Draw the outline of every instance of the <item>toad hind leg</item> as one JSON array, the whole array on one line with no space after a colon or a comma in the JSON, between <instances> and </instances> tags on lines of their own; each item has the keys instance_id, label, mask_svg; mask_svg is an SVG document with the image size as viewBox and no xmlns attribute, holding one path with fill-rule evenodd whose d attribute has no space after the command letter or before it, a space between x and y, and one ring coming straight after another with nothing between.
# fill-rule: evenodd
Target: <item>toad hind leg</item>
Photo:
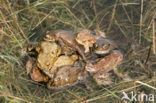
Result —
<instances>
[{"instance_id":1,"label":"toad hind leg","mask_svg":"<svg viewBox=\"0 0 156 103\"><path fill-rule=\"evenodd\" d=\"M121 78L125 80L131 80L131 79L128 75L128 74L119 73L117 68L114 68L113 70L116 75Z\"/></svg>"},{"instance_id":2,"label":"toad hind leg","mask_svg":"<svg viewBox=\"0 0 156 103\"><path fill-rule=\"evenodd\" d=\"M80 45L75 47L80 55L81 55L84 60L86 60L85 54L83 49Z\"/></svg>"}]
</instances>

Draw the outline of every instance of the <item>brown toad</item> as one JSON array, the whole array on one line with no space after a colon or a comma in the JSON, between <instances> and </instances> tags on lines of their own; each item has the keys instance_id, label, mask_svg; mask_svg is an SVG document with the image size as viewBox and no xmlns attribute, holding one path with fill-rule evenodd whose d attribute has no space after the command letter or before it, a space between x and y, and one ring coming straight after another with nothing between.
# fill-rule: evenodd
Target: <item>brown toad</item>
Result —
<instances>
[{"instance_id":1,"label":"brown toad","mask_svg":"<svg viewBox=\"0 0 156 103\"><path fill-rule=\"evenodd\" d=\"M53 65L55 61L56 61L58 57L61 53L61 47L56 43L54 42L50 42L44 41L40 43L39 53L37 57L37 66L41 69L50 69Z\"/></svg>"},{"instance_id":2,"label":"brown toad","mask_svg":"<svg viewBox=\"0 0 156 103\"><path fill-rule=\"evenodd\" d=\"M63 55L59 57L58 58L53 65L53 68L52 66L51 71L53 71L57 68L62 66L73 65L74 65L75 61L78 60L78 55L74 54L75 55L69 56Z\"/></svg>"},{"instance_id":3,"label":"brown toad","mask_svg":"<svg viewBox=\"0 0 156 103\"><path fill-rule=\"evenodd\" d=\"M52 30L54 31L50 31L46 32L44 39L44 40L49 41L57 41L61 44L66 45L64 46L72 48L72 51L76 51L80 54L83 59L86 59L84 52L84 47L82 45L78 44L76 40L75 41L76 35L76 33L72 31L60 30Z\"/></svg>"},{"instance_id":4,"label":"brown toad","mask_svg":"<svg viewBox=\"0 0 156 103\"><path fill-rule=\"evenodd\" d=\"M76 84L85 80L86 78L86 76L88 76L86 71L84 71L84 69L78 66L63 66L58 68L56 73L55 74L54 78L49 81L47 85L48 88L51 89L59 89L63 87L70 86L72 86Z\"/></svg>"},{"instance_id":5,"label":"brown toad","mask_svg":"<svg viewBox=\"0 0 156 103\"><path fill-rule=\"evenodd\" d=\"M30 74L31 79L37 82L47 82L49 80L48 76L47 76L40 71L40 70L35 63L36 63L36 62L35 58L29 57L28 62L27 60L26 66L27 74Z\"/></svg>"},{"instance_id":6,"label":"brown toad","mask_svg":"<svg viewBox=\"0 0 156 103\"><path fill-rule=\"evenodd\" d=\"M92 73L93 71L93 73L97 72L101 70L105 70L103 71L108 72L112 70L120 63L123 58L123 56L119 51L115 50L111 52L111 54L99 59L97 62L93 63L88 62L86 65L86 69L87 71Z\"/></svg>"},{"instance_id":7,"label":"brown toad","mask_svg":"<svg viewBox=\"0 0 156 103\"><path fill-rule=\"evenodd\" d=\"M102 81L102 77L103 79L107 77L108 80L110 84L111 82L111 78L110 80L108 72L112 70L114 70L114 74L115 72L119 77L123 77L126 76L121 73L118 73L117 69L117 65L121 63L119 62L121 62L123 58L123 54L116 50L113 50L112 53L111 53L108 55L104 57L99 59L98 61L94 62L87 62L86 65L85 69L92 75L93 75L93 78L98 81L96 82L100 84L104 84L106 83L101 83Z\"/></svg>"},{"instance_id":8,"label":"brown toad","mask_svg":"<svg viewBox=\"0 0 156 103\"><path fill-rule=\"evenodd\" d=\"M90 31L86 29L79 31L77 35L76 40L79 44L83 45L85 49L85 53L88 53L89 52L89 48L92 47L93 47L93 45L96 41L95 36L94 38L94 34L93 36Z\"/></svg>"}]
</instances>

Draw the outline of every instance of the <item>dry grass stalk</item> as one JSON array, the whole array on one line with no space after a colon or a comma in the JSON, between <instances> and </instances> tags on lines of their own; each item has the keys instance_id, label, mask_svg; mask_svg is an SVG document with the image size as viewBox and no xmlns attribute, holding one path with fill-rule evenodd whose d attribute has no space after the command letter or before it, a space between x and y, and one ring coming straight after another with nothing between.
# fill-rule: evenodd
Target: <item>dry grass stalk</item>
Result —
<instances>
[{"instance_id":1,"label":"dry grass stalk","mask_svg":"<svg viewBox=\"0 0 156 103\"><path fill-rule=\"evenodd\" d=\"M140 20L140 25L139 38L139 44L141 44L141 39L142 31L142 27L143 15L143 0L141 0L141 7Z\"/></svg>"},{"instance_id":2,"label":"dry grass stalk","mask_svg":"<svg viewBox=\"0 0 156 103\"><path fill-rule=\"evenodd\" d=\"M0 92L0 95L3 96L15 99L19 101L22 101L28 103L32 103L24 99L17 97L9 95L3 92Z\"/></svg>"},{"instance_id":3,"label":"dry grass stalk","mask_svg":"<svg viewBox=\"0 0 156 103\"><path fill-rule=\"evenodd\" d=\"M142 85L146 86L155 90L156 90L156 88L146 83L144 83L140 81L136 81L136 83L138 83Z\"/></svg>"},{"instance_id":4,"label":"dry grass stalk","mask_svg":"<svg viewBox=\"0 0 156 103\"><path fill-rule=\"evenodd\" d=\"M153 48L153 53L156 54L156 49L155 45L156 47L155 38L156 40L155 35L155 20L153 18L153 26L152 27L153 31L152 36Z\"/></svg>"},{"instance_id":5,"label":"dry grass stalk","mask_svg":"<svg viewBox=\"0 0 156 103\"><path fill-rule=\"evenodd\" d=\"M117 2L119 0L116 0L115 4L114 5L113 11L112 12L112 16L107 30L107 33L110 31L113 20L116 12Z\"/></svg>"},{"instance_id":6,"label":"dry grass stalk","mask_svg":"<svg viewBox=\"0 0 156 103\"><path fill-rule=\"evenodd\" d=\"M147 88L149 93L154 93L155 87L156 87L155 83L156 79L155 74L152 79L147 77L147 71L155 73L155 68L153 68L155 63L154 59L156 56L150 56L149 60L144 64L151 65L146 68L142 61L144 60L148 50L147 44L149 44L149 41L152 42L151 48L156 48L154 44L155 42L155 25L154 18L150 15L156 12L152 9L156 9L156 1L152 0L153 4L151 1L135 0L117 0L113 1L105 0L70 0L70 2L67 0L56 1L48 0L44 1L40 0L0 0L0 51L2 55L0 58L0 80L1 78L0 87L0 101L9 102L43 102L81 102L86 103L103 101L101 102L120 102L123 91L128 92ZM136 52L131 52L131 45L123 46L126 55L125 60L121 65L121 69L127 73L132 75L135 79L131 81L118 80L120 78L114 78L115 84L107 86L97 86L93 84L94 88L92 89L95 91L90 91L85 87L81 85L77 85L66 90L51 91L46 88L44 84L39 84L33 81L26 75L25 64L23 63L23 59L26 60L21 55L20 51L23 46L27 44L26 40L30 37L30 41L38 41L45 32L49 29L75 29L78 28L87 28L91 30L98 29L104 31L109 31L109 34L113 34L113 38L123 44L126 43L122 38L127 38L130 42L130 44L133 44L133 39L131 42L131 36L133 36L134 41L138 40L138 43L140 40L142 48L139 50L133 50ZM142 63L134 65L133 61L137 59ZM140 4L136 3L140 1ZM144 39L140 39L144 36ZM136 81L142 81L140 82L134 82ZM135 6L139 4L140 6Z\"/></svg>"}]
</instances>

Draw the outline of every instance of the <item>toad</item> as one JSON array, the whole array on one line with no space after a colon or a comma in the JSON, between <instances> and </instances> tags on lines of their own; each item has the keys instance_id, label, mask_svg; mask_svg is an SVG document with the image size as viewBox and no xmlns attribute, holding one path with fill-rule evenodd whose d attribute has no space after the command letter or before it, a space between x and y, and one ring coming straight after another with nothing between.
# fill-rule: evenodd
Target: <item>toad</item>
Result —
<instances>
[{"instance_id":1,"label":"toad","mask_svg":"<svg viewBox=\"0 0 156 103\"><path fill-rule=\"evenodd\" d=\"M54 31L50 31L46 32L44 39L44 40L49 41L57 41L60 43L58 44L63 44L67 46L65 47L70 47L74 50L72 51L77 51L81 56L84 60L86 58L84 52L84 47L82 45L78 44L76 40L75 41L76 35L76 33L71 31L59 30L52 30Z\"/></svg>"},{"instance_id":2,"label":"toad","mask_svg":"<svg viewBox=\"0 0 156 103\"><path fill-rule=\"evenodd\" d=\"M94 43L94 50L95 54L100 55L102 55L109 54L111 50L115 49L115 46L111 40L110 42L110 40L103 37L99 37L95 40L97 41Z\"/></svg>"},{"instance_id":3,"label":"toad","mask_svg":"<svg viewBox=\"0 0 156 103\"><path fill-rule=\"evenodd\" d=\"M47 77L49 76L47 76L41 72L35 63L35 59L34 58L30 58L29 56L29 59L26 64L27 75L28 74L30 74L31 79L37 82L47 82L49 78Z\"/></svg>"},{"instance_id":4,"label":"toad","mask_svg":"<svg viewBox=\"0 0 156 103\"><path fill-rule=\"evenodd\" d=\"M40 48L38 49L41 49L37 51L39 51L39 53L37 57L37 66L41 69L47 69L51 68L54 63L57 59L58 57L61 53L61 48L57 43L53 42L50 42L44 41L40 43Z\"/></svg>"},{"instance_id":5,"label":"toad","mask_svg":"<svg viewBox=\"0 0 156 103\"><path fill-rule=\"evenodd\" d=\"M117 46L113 43L114 42L109 39L107 39L106 34L103 32L99 30L95 29L94 32L95 36L94 34L94 39L95 37L96 41L93 46L94 48L95 55L96 54L100 56L107 54L109 54L111 50L115 49L116 47Z\"/></svg>"},{"instance_id":6,"label":"toad","mask_svg":"<svg viewBox=\"0 0 156 103\"><path fill-rule=\"evenodd\" d=\"M26 48L26 52L28 56L33 57L37 57L38 53L36 50L37 46L38 48L39 43L37 42L32 42L28 44Z\"/></svg>"},{"instance_id":7,"label":"toad","mask_svg":"<svg viewBox=\"0 0 156 103\"><path fill-rule=\"evenodd\" d=\"M97 62L91 62L93 63L87 62L86 67L86 69L87 71L92 73L93 71L93 73L97 72L101 70L105 70L103 71L108 72L112 70L120 63L123 58L123 53L122 55L119 51L115 50L111 52L111 54L99 59Z\"/></svg>"},{"instance_id":8,"label":"toad","mask_svg":"<svg viewBox=\"0 0 156 103\"><path fill-rule=\"evenodd\" d=\"M47 82L49 78L49 77L45 75L45 74L41 72L39 68L38 69L37 65L34 65L31 72L30 71L30 75L31 79L37 82Z\"/></svg>"},{"instance_id":9,"label":"toad","mask_svg":"<svg viewBox=\"0 0 156 103\"><path fill-rule=\"evenodd\" d=\"M78 61L78 55L74 54L72 56L68 56L64 55L58 57L58 58L55 62L50 70L52 72L53 72L59 67L69 65L73 65L74 64L77 59Z\"/></svg>"},{"instance_id":10,"label":"toad","mask_svg":"<svg viewBox=\"0 0 156 103\"><path fill-rule=\"evenodd\" d=\"M87 72L82 69L81 67L77 66L63 66L58 68L56 73L55 74L54 78L49 81L47 85L48 88L51 89L59 89L63 87L70 86L72 86L82 81L84 81L87 75Z\"/></svg>"},{"instance_id":11,"label":"toad","mask_svg":"<svg viewBox=\"0 0 156 103\"><path fill-rule=\"evenodd\" d=\"M79 31L77 35L76 40L79 44L83 45L85 49L85 53L88 53L89 52L89 48L92 47L94 46L92 45L96 42L96 38L95 40L94 35L92 35L90 31L86 29Z\"/></svg>"},{"instance_id":12,"label":"toad","mask_svg":"<svg viewBox=\"0 0 156 103\"><path fill-rule=\"evenodd\" d=\"M76 64L74 64L78 58L78 55L66 56L67 55L62 55L58 57L58 58L54 63L49 69L43 69L42 71L47 75L49 76L47 77L54 78L55 73L57 72L57 68L64 66L71 66Z\"/></svg>"},{"instance_id":13,"label":"toad","mask_svg":"<svg viewBox=\"0 0 156 103\"><path fill-rule=\"evenodd\" d=\"M109 71L114 70L114 73L118 76L122 78L125 76L124 74L120 73L118 73L117 69L117 65L121 62L123 58L123 54L121 53L119 53L121 52L117 50L113 50L112 53L111 53L108 55L102 58L101 58L96 62L87 62L86 65L85 69L96 79L94 80L101 80L97 78L101 78L109 76L107 75L106 75ZM98 81L96 82L100 82L102 81ZM103 73L100 73L101 72Z\"/></svg>"}]
</instances>

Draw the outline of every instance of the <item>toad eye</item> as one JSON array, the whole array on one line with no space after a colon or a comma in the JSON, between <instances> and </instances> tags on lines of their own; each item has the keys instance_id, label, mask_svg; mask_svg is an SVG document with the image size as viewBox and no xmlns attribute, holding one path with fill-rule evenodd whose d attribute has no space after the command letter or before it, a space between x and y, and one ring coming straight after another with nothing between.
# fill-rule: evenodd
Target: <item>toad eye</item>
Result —
<instances>
[{"instance_id":1,"label":"toad eye","mask_svg":"<svg viewBox=\"0 0 156 103\"><path fill-rule=\"evenodd\" d=\"M95 42L94 47L97 48L98 48L98 46Z\"/></svg>"},{"instance_id":2,"label":"toad eye","mask_svg":"<svg viewBox=\"0 0 156 103\"><path fill-rule=\"evenodd\" d=\"M46 38L50 38L50 34L49 36L47 33Z\"/></svg>"},{"instance_id":3,"label":"toad eye","mask_svg":"<svg viewBox=\"0 0 156 103\"><path fill-rule=\"evenodd\" d=\"M104 46L103 44L103 49L109 49L110 48L110 44L105 44Z\"/></svg>"}]
</instances>

